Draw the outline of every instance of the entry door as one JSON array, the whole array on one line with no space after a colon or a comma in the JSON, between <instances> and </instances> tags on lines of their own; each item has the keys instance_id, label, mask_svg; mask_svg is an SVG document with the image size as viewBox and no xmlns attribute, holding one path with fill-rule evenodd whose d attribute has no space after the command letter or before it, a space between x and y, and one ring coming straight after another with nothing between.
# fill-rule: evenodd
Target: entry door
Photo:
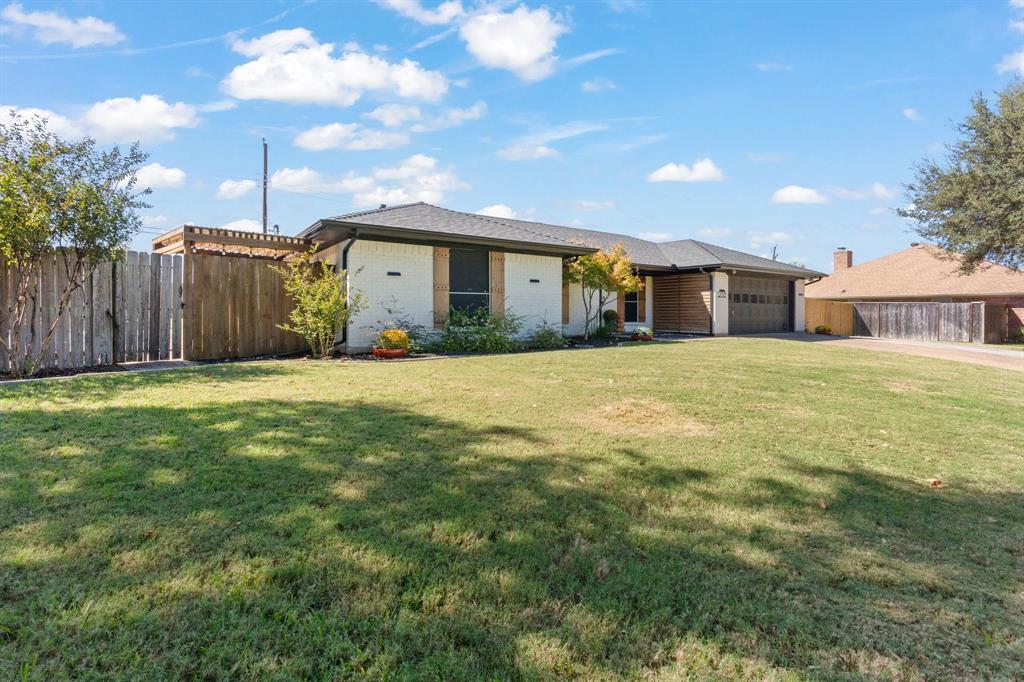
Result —
<instances>
[{"instance_id":1,"label":"entry door","mask_svg":"<svg viewBox=\"0 0 1024 682\"><path fill-rule=\"evenodd\" d=\"M730 276L729 281L731 296L729 308L729 330L731 334L745 334L770 333L791 331L791 283L787 280L767 278Z\"/></svg>"}]
</instances>

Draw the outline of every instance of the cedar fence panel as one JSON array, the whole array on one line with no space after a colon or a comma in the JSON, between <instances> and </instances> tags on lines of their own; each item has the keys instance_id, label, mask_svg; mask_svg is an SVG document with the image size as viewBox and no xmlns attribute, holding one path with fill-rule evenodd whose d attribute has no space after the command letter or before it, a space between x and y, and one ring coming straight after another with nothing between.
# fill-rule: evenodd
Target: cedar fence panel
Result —
<instances>
[{"instance_id":1,"label":"cedar fence panel","mask_svg":"<svg viewBox=\"0 0 1024 682\"><path fill-rule=\"evenodd\" d=\"M805 299L805 329L812 334L817 326L829 326L833 335L848 336L854 335L854 310L852 305L847 302L818 299Z\"/></svg>"},{"instance_id":2,"label":"cedar fence panel","mask_svg":"<svg viewBox=\"0 0 1024 682\"><path fill-rule=\"evenodd\" d=\"M305 341L298 335L280 329L279 325L287 323L293 306L283 287L283 278L273 269L279 263L246 257L195 253L186 258L183 276L183 326L193 331L185 340L185 359L206 360L292 354L308 350Z\"/></svg>"},{"instance_id":3,"label":"cedar fence panel","mask_svg":"<svg viewBox=\"0 0 1024 682\"><path fill-rule=\"evenodd\" d=\"M41 367L67 369L141 360L181 358L181 256L159 255L128 251L120 262L99 264L73 293L63 314L57 319L60 297L69 278L63 258L59 252L43 258L38 271L29 273L0 260L0 336L10 342L19 281L27 276L29 283L29 298L20 337L21 357L28 353L36 355L50 326L57 320L50 342L41 361ZM10 370L5 353L0 353L0 371Z\"/></svg>"}]
</instances>

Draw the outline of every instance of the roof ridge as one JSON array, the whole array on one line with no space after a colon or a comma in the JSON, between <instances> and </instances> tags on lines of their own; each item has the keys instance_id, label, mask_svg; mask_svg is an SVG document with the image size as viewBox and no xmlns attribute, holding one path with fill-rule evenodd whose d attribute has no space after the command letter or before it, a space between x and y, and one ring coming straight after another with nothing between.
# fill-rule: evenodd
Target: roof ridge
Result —
<instances>
[{"instance_id":1,"label":"roof ridge","mask_svg":"<svg viewBox=\"0 0 1024 682\"><path fill-rule=\"evenodd\" d=\"M680 240L682 241L688 242L697 246L701 250L708 254L712 258L717 260L723 263L723 259L718 255L706 248L708 245L717 248L717 245L712 244L693 239ZM724 249L728 247L720 247Z\"/></svg>"},{"instance_id":2,"label":"roof ridge","mask_svg":"<svg viewBox=\"0 0 1024 682\"><path fill-rule=\"evenodd\" d=\"M518 229L528 233L556 240L572 246L578 246L578 244L574 244L558 236L541 232L535 232L521 226L502 221L505 220L513 220L517 222L531 222L531 224L540 224L529 221L520 221L517 219L505 219L494 216L490 216L474 213L459 211L442 207L435 206L431 204L425 204L443 210L498 224L508 228Z\"/></svg>"},{"instance_id":3,"label":"roof ridge","mask_svg":"<svg viewBox=\"0 0 1024 682\"><path fill-rule=\"evenodd\" d=\"M333 216L333 219L340 219L349 218L357 216L369 215L418 205L430 205L422 201L411 202L389 206L385 205L381 207L337 215L338 216Z\"/></svg>"}]
</instances>

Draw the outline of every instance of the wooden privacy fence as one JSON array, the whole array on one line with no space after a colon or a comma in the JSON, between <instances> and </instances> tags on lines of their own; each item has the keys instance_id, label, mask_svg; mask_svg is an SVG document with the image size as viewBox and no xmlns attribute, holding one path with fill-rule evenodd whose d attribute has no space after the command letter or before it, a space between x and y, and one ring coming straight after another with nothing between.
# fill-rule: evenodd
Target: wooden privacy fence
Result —
<instances>
[{"instance_id":1,"label":"wooden privacy fence","mask_svg":"<svg viewBox=\"0 0 1024 682\"><path fill-rule=\"evenodd\" d=\"M819 325L829 325L833 334L925 341L984 343L999 343L1002 339L1003 321L1000 306L981 302L846 302L811 299L806 301L806 329L811 332Z\"/></svg>"},{"instance_id":2,"label":"wooden privacy fence","mask_svg":"<svg viewBox=\"0 0 1024 682\"><path fill-rule=\"evenodd\" d=\"M185 253L183 329L185 359L205 360L287 354L305 351L308 347L304 339L296 334L282 330L277 326L287 322L293 305L283 286L283 278L273 269L278 263L257 258Z\"/></svg>"},{"instance_id":3,"label":"wooden privacy fence","mask_svg":"<svg viewBox=\"0 0 1024 682\"><path fill-rule=\"evenodd\" d=\"M849 303L819 299L805 299L805 325L808 332L813 332L818 326L828 326L832 334L843 336L853 336L853 321L852 308Z\"/></svg>"},{"instance_id":4,"label":"wooden privacy fence","mask_svg":"<svg viewBox=\"0 0 1024 682\"><path fill-rule=\"evenodd\" d=\"M121 262L100 264L71 297L68 307L58 322L41 366L45 368L75 368L142 360L173 359L181 356L182 257L129 251ZM62 255L54 254L42 260L40 269L33 274L35 299L29 301L21 331L21 347L33 357L38 353L44 336L57 315L61 295L67 282L67 274ZM25 275L21 269L0 261L0 334L9 341L13 332L11 320L17 296L19 279ZM8 370L6 354L0 353L0 371Z\"/></svg>"}]
</instances>

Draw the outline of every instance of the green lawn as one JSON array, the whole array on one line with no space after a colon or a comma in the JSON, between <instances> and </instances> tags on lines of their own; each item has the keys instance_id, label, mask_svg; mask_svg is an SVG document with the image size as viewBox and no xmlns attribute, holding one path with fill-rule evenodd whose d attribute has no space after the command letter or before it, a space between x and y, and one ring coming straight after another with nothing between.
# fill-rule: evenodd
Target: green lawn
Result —
<instances>
[{"instance_id":1,"label":"green lawn","mask_svg":"<svg viewBox=\"0 0 1024 682\"><path fill-rule=\"evenodd\" d=\"M1024 678L1024 394L1021 374L909 356L770 339L723 339L688 343L387 364L295 361L211 366L180 372L94 376L0 388L0 679L291 679L388 678L931 679Z\"/></svg>"}]
</instances>

